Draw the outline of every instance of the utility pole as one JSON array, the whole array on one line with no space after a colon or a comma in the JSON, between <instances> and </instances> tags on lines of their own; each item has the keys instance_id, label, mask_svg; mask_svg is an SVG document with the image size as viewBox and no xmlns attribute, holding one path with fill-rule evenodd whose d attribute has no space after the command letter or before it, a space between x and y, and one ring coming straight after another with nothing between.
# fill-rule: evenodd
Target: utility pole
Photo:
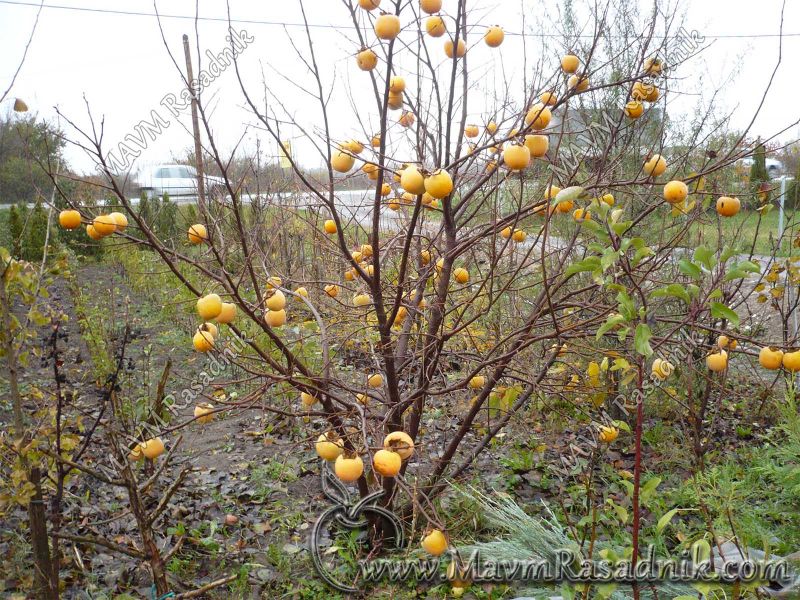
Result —
<instances>
[{"instance_id":1,"label":"utility pole","mask_svg":"<svg viewBox=\"0 0 800 600\"><path fill-rule=\"evenodd\" d=\"M183 34L183 43L186 63L188 87L191 97L191 109L194 139L195 149L195 159L197 176L198 205L200 214L205 216L206 212L204 182L204 176L202 160L202 152L198 117L197 98L193 83L193 74L188 35Z\"/></svg>"}]
</instances>

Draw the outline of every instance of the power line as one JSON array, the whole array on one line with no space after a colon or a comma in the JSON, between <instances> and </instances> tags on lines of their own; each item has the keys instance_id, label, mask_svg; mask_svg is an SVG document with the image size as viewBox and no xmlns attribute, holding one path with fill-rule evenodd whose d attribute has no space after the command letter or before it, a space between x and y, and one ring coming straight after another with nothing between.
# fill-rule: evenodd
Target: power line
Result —
<instances>
[{"instance_id":1,"label":"power line","mask_svg":"<svg viewBox=\"0 0 800 600\"><path fill-rule=\"evenodd\" d=\"M336 25L320 23L297 23L250 19L238 19L222 17L215 17L154 13L126 10L72 6L53 4L41 4L42 8L82 12L86 12L124 16L157 17L164 19L172 19L257 25L288 27L302 27L332 29L340 30L345 29L355 29L354 25ZM800 33L770 33L766 34L703 34L702 37L706 39L748 39L790 37L800 37ZM563 38L560 34L507 32L506 35L544 38ZM0 0L0 4L39 7L40 3L20 0ZM591 34L576 37L591 39ZM654 35L653 38L662 39L669 36L660 36Z\"/></svg>"}]
</instances>

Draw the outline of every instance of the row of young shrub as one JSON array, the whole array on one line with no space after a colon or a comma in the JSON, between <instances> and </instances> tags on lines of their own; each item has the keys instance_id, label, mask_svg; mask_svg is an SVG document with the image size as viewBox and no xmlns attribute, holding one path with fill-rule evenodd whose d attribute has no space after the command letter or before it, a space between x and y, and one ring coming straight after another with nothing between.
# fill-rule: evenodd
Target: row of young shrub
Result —
<instances>
[{"instance_id":1,"label":"row of young shrub","mask_svg":"<svg viewBox=\"0 0 800 600\"><path fill-rule=\"evenodd\" d=\"M55 209L50 215L48 207L39 200L31 207L25 203L13 204L6 209L0 211L0 246L7 247L14 258L35 262L41 261L46 243L52 247L67 247L78 256L97 257L102 256L103 242L90 240L83 230L68 231L58 227L58 211L67 206L65 202L55 202ZM194 203L180 207L165 194L162 198L149 198L143 193L135 210L141 218L150 225L160 239L180 242L185 231L184 223L194 223L197 219L197 211ZM127 212L121 207L114 207L114 211ZM90 215L94 212L89 208ZM135 234L135 228L130 232Z\"/></svg>"}]
</instances>

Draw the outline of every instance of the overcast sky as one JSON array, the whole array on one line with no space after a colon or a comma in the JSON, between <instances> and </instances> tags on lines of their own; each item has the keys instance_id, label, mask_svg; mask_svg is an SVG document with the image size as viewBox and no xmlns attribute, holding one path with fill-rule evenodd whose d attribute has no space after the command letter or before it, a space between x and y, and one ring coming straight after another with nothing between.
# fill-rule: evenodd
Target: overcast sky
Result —
<instances>
[{"instance_id":1,"label":"overcast sky","mask_svg":"<svg viewBox=\"0 0 800 600\"><path fill-rule=\"evenodd\" d=\"M171 124L149 145L135 165L151 164L183 156L191 146L189 111L173 116L161 102L166 94L180 95L182 84L161 37L156 17L56 8L61 7L153 13L154 3L142 0L46 0L29 53L10 96L24 98L34 113L55 119L54 105L83 126L88 125L84 95L97 119L104 115L106 149L116 148L142 119L149 119L154 108ZM780 0L685 0L676 8L687 31L699 31L708 47L701 55L682 65L671 88L675 92L669 109L671 116L690 114L701 93L725 85L719 111L734 111L732 126L747 127L777 60ZM306 48L303 29L290 25L302 22L297 0L255 2L231 0L231 18L271 23L233 23L254 39L241 54L241 69L256 100L261 99L262 71L269 86L305 126L314 129L320 123L312 103L292 82L308 81L288 39ZM555 0L473 0L469 25L475 28L471 38L470 65L480 77L478 87L470 97L471 119L481 123L487 99L498 91L503 78L520 77L523 67L522 36L509 34L500 50L492 50L477 41L486 25L499 24L512 34L525 30L529 33L556 33L564 30ZM371 102L365 110L360 99L368 92L368 77L354 66L355 43L349 15L339 0L305 0L309 23L326 26L313 29L325 86L333 88L331 106L334 137L363 137L353 116L354 106L368 120ZM784 32L783 59L768 99L752 129L754 135L771 136L800 117L800 78L797 67L800 57L800 1L788 0L784 18ZM223 72L203 93L205 102L213 109L212 124L220 145L228 151L241 139L242 147L252 148L259 132L244 125L254 121L248 114L232 67ZM0 86L5 90L18 63L36 13L35 0L0 1ZM163 18L162 24L169 47L183 68L181 34L190 34L193 53L197 52L193 19ZM203 21L198 24L203 65L208 65L207 49L214 55L227 46L225 22ZM528 64L557 58L562 51L561 39L528 37L526 41ZM295 139L295 149L306 166L316 166L322 162L300 138L301 131L287 127L283 136ZM160 14L195 16L195 3L185 0L161 1L157 4ZM200 16L225 18L225 3L199 0ZM73 147L66 152L70 165L81 172L90 170L93 163ZM779 137L786 142L797 138L800 132L796 125ZM276 145L260 134L266 153L275 155ZM646 15L652 2L639 1L640 10ZM455 7L457 0L444 0L445 12ZM439 39L430 46L441 52ZM407 8L404 25L413 17ZM411 29L401 35L414 37ZM12 99L1 109L7 111Z\"/></svg>"}]
</instances>

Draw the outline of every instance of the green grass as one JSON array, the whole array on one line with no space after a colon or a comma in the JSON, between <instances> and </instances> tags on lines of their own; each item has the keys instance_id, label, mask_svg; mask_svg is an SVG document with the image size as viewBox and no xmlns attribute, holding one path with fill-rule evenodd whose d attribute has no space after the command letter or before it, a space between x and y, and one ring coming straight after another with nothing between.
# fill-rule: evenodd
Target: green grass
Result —
<instances>
[{"instance_id":1,"label":"green grass","mask_svg":"<svg viewBox=\"0 0 800 600\"><path fill-rule=\"evenodd\" d=\"M716 248L721 233L724 244L732 244L743 253L749 253L755 238L754 253L760 255L770 255L777 246L779 217L777 207L762 217L755 210L743 210L733 217L727 218L717 217L715 213L710 212L700 221L695 222L691 228L692 240ZM792 241L800 231L800 214L793 211L786 211L784 218L784 239L777 256L789 256L792 251Z\"/></svg>"},{"instance_id":2,"label":"green grass","mask_svg":"<svg viewBox=\"0 0 800 600\"><path fill-rule=\"evenodd\" d=\"M10 234L8 225L9 215L10 214L9 207L5 206L0 208L0 247L10 248L11 243Z\"/></svg>"}]
</instances>

